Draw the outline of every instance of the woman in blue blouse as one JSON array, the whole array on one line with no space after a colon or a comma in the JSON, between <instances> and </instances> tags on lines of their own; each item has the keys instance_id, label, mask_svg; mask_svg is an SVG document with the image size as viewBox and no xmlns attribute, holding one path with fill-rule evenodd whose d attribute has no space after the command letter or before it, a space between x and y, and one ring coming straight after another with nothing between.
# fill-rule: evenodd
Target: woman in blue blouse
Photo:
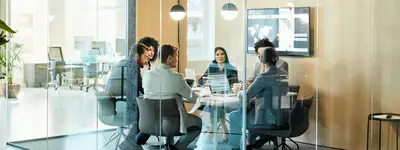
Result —
<instances>
[{"instance_id":1,"label":"woman in blue blouse","mask_svg":"<svg viewBox=\"0 0 400 150\"><path fill-rule=\"evenodd\" d=\"M226 50L222 47L216 47L215 50L215 57L211 64L209 64L209 66L207 70L204 75L200 78L198 82L201 86L205 84L205 77L209 77L211 75L226 75L227 78L229 83L229 87L225 87L230 90L233 84L238 82L238 73L236 67L235 67L229 63L228 54L227 56ZM213 130L214 122L214 118L218 118L217 119L220 123L224 131L224 142L228 141L227 128L225 120L225 115L226 111L225 111L224 107L216 107L206 106L206 111L210 112L211 123L212 125L209 131L212 132Z\"/></svg>"}]
</instances>

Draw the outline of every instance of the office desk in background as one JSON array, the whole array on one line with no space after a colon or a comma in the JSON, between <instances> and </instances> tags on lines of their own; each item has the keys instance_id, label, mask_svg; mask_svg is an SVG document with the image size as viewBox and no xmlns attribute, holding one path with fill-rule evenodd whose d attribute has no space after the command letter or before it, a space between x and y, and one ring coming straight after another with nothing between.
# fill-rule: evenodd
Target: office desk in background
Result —
<instances>
[{"instance_id":1,"label":"office desk in background","mask_svg":"<svg viewBox=\"0 0 400 150\"><path fill-rule=\"evenodd\" d=\"M51 77L48 73L48 63L25 63L24 66L24 82L26 85L26 87L45 87L47 83L51 81ZM65 76L62 80L68 84L80 84L80 81L84 80L83 79L83 67L80 65L64 65L66 66L61 67L65 69Z\"/></svg>"}]
</instances>

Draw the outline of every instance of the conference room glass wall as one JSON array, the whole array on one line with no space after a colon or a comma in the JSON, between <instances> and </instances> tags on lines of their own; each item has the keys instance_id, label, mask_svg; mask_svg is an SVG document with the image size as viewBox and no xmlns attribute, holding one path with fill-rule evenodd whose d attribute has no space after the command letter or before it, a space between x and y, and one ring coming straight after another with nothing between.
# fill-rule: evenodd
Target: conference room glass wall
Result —
<instances>
[{"instance_id":1,"label":"conference room glass wall","mask_svg":"<svg viewBox=\"0 0 400 150\"><path fill-rule=\"evenodd\" d=\"M9 47L9 60L20 50L21 63L14 61L15 67L12 73L14 83L18 83L20 87L19 95L13 99L9 99L8 110L8 142L29 149L100 149L108 141L110 136L114 133L117 126L101 122L99 116L98 102L96 96L99 92L104 91L111 68L121 60L125 58L126 47L126 0L91 0L87 1L71 0L65 1L43 0L24 1L14 0L7 1L9 9L9 22L11 27L17 31L11 42L15 44L22 44L22 48L15 47ZM106 149L111 149L115 148L115 143L107 144ZM126 105L122 102L117 102L118 110Z\"/></svg>"},{"instance_id":2,"label":"conference room glass wall","mask_svg":"<svg viewBox=\"0 0 400 150\"><path fill-rule=\"evenodd\" d=\"M100 115L96 95L105 90L109 72L118 61L125 58L128 44L124 39L130 35L139 38L146 36L155 37L161 44L170 44L179 47L179 64L172 70L183 74L187 83L194 81L193 91L199 94L199 109L195 104L183 103L187 111L195 110L193 114L201 119L201 134L188 147L200 149L228 149L248 143L240 136L247 135L248 139L253 138L242 127L255 117L248 115L241 115L240 111L246 112L248 102L241 101L238 90L245 93L250 89L235 90L240 87L250 78L254 70L265 72L264 68L255 65L261 60L254 46L257 41L265 37L269 38L277 51L281 60L277 65L288 64L288 75L286 80L290 88L280 100L279 112L284 131L290 129L303 131L293 136L292 140L297 142L301 149L324 149L367 149L396 149L398 124L392 123L398 117L394 114L391 118L384 114L368 117L371 113L398 113L397 79L398 45L396 36L399 31L399 22L396 17L400 6L397 1L357 0L351 1L338 0L334 1L308 0L276 0L272 1L256 0L249 1L237 0L226 1L200 0L179 1L184 8L187 15L179 22L172 19L169 12L178 1L163 1L136 0L138 6L129 6L134 11L136 23L127 21L126 1L92 0L81 1L77 0L60 1L48 0L35 0L29 1L13 0L8 2L7 22L18 31L11 42L23 44L21 57L22 61L15 64L21 68L7 73L13 75L13 83L19 83L21 87L18 98L7 98L8 143L32 149L101 149L115 131L116 126L108 126L98 119ZM236 17L223 16L222 9L227 2L233 3L238 10ZM145 146L164 143L152 135ZM116 105L117 111L127 107L125 102L119 100ZM45 87L49 82L62 83L56 90L54 86ZM155 89L174 89L160 84L150 88ZM137 25L135 32L127 33L127 26ZM103 149L113 149L116 143L112 142ZM272 143L266 143L263 149L272 149ZM286 143L293 148L297 147L287 138ZM153 69L161 63L159 59L152 64ZM96 83L96 91L92 86L86 91L87 85ZM296 113L291 113L297 106L303 110ZM8 47L7 52L15 52L15 48ZM311 108L307 101L312 96ZM154 106L161 113L164 109ZM217 62L225 62L229 56L229 64ZM379 119L390 122L379 123ZM161 125L153 130L165 128ZM53 73L61 74L52 78ZM154 120L161 124L164 120ZM286 119L289 126L284 127ZM308 127L303 130L296 127ZM137 41L134 37L130 43ZM152 97L157 100L166 99ZM143 69L143 74L149 70Z\"/></svg>"},{"instance_id":3,"label":"conference room glass wall","mask_svg":"<svg viewBox=\"0 0 400 150\"><path fill-rule=\"evenodd\" d=\"M301 103L308 107L308 101L295 101L312 99L312 106L298 113L299 117L311 121L306 125L309 129L292 139L304 143L300 144L301 150L316 147L317 129L316 123L317 117L317 79L316 75L317 65L318 39L310 38L318 36L317 16L318 0L304 2L279 0L273 1L219 1L201 0L199 1L188 1L187 8L187 67L190 71L194 70L197 80L204 76L205 72L211 74L219 74L220 70L216 69L220 56L220 46L226 50L225 59L229 58L229 64L225 63L224 67L232 66L237 72L237 82L242 83L251 79L255 70L259 73L263 73L262 67L259 56L254 48L257 41L264 38L268 38L278 52L280 59L286 61L289 67L282 70L289 71L287 79L281 79L279 82L289 84L290 90L279 99L280 106L271 109L282 112L281 116L274 119L270 116L271 121L279 122L283 125L289 121L289 115L295 107L295 103ZM216 149L227 149L248 143L247 141L240 140L236 138L245 135L249 139L253 138L251 129L256 121L251 109L242 106L251 106L252 97L247 97L248 101L244 102L238 97L228 95L214 94L209 99L204 109L197 111L203 122L203 129L198 144L201 148ZM223 6L230 2L235 5L238 11L236 17L224 16ZM263 107L259 105L263 98L263 86L257 87L256 83L249 92L253 92L259 89L255 107ZM228 78L232 77L230 69L224 68L225 74ZM273 149L272 142L264 145L263 149ZM242 131L243 121L248 126L246 133ZM244 85L231 83L228 89ZM288 145L293 148L297 147L287 139ZM263 44L259 47L272 47L268 44ZM244 88L241 92L246 93L248 89ZM260 77L259 84L265 79ZM285 51L297 51L291 54ZM246 111L245 117L240 113ZM306 55L304 56L290 56L288 55ZM279 61L278 66L283 65ZM223 103L222 107L217 103Z\"/></svg>"}]
</instances>

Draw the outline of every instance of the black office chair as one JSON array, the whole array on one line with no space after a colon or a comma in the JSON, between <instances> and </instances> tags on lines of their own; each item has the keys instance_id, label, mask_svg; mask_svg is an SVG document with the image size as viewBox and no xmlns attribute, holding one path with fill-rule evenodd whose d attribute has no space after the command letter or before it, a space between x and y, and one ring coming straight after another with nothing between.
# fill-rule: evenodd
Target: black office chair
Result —
<instances>
[{"instance_id":1,"label":"black office chair","mask_svg":"<svg viewBox=\"0 0 400 150\"><path fill-rule=\"evenodd\" d=\"M313 101L313 95L309 98L304 100L296 100L294 106L294 107L291 112L289 118L289 127L287 128L271 129L256 129L258 128L251 129L250 133L255 134L263 134L271 136L280 137L281 137L281 144L275 147L275 150L282 146L282 150L286 150L286 148L291 149L286 143L286 138L287 138L295 144L296 144L298 150L299 150L299 145L294 141L290 138L300 136L306 132L309 127L309 115L310 111Z\"/></svg>"},{"instance_id":2,"label":"black office chair","mask_svg":"<svg viewBox=\"0 0 400 150\"><path fill-rule=\"evenodd\" d=\"M165 148L166 150L173 149L174 141L174 136L180 136L185 135L180 132L180 114L178 110L178 106L174 98L166 100L150 99L145 99L142 97L138 97L137 102L139 110L139 128L140 132L150 135L167 137L165 145L160 146L160 148ZM150 146L153 147L158 147L156 146Z\"/></svg>"},{"instance_id":3,"label":"black office chair","mask_svg":"<svg viewBox=\"0 0 400 150\"><path fill-rule=\"evenodd\" d=\"M285 127L289 127L289 117L292 110L291 107L292 109L295 102L296 102L297 98L298 95L294 95L290 96L290 102L291 100L290 107L289 109L281 109L281 118L280 118L282 122L282 125L281 126ZM292 92L299 93L300 87L299 85L289 85L289 91ZM270 142L267 143L271 144Z\"/></svg>"},{"instance_id":4,"label":"black office chair","mask_svg":"<svg viewBox=\"0 0 400 150\"><path fill-rule=\"evenodd\" d=\"M281 109L281 121L283 121L282 125L287 126L289 125L288 120L289 122L289 117L292 110L293 106L297 99L297 96L299 95L292 95L288 98L290 98L290 108ZM292 92L299 93L300 86L298 85L289 85L289 91Z\"/></svg>"}]
</instances>

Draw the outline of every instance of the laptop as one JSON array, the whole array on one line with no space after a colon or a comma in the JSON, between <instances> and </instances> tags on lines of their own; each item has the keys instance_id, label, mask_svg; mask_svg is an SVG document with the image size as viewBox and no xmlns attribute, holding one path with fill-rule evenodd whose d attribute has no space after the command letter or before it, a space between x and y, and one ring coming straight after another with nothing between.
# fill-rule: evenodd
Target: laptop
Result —
<instances>
[{"instance_id":1,"label":"laptop","mask_svg":"<svg viewBox=\"0 0 400 150\"><path fill-rule=\"evenodd\" d=\"M234 93L229 84L228 78L227 78L225 74L220 74L222 75L210 75L207 77L208 81L208 84L212 93L225 94L229 94Z\"/></svg>"},{"instance_id":2,"label":"laptop","mask_svg":"<svg viewBox=\"0 0 400 150\"><path fill-rule=\"evenodd\" d=\"M194 83L195 85L196 80L196 76L195 71L194 69L190 69L186 68L185 71L185 76L186 80L185 78L187 84L191 87L193 87Z\"/></svg>"},{"instance_id":3,"label":"laptop","mask_svg":"<svg viewBox=\"0 0 400 150\"><path fill-rule=\"evenodd\" d=\"M193 87L193 85L195 81L194 79L185 79L187 84L191 87Z\"/></svg>"}]
</instances>

